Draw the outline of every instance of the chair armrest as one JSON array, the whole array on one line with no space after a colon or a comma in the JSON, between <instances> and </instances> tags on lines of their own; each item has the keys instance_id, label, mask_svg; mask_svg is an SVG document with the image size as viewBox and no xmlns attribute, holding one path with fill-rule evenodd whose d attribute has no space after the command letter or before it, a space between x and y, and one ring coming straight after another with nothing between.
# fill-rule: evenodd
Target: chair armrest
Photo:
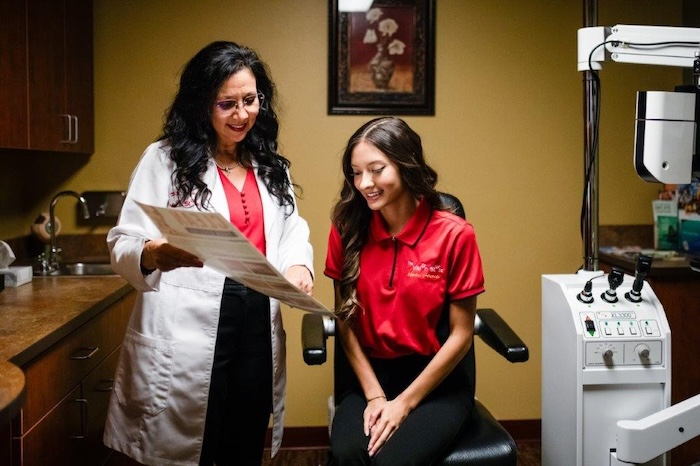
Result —
<instances>
[{"instance_id":1,"label":"chair armrest","mask_svg":"<svg viewBox=\"0 0 700 466\"><path fill-rule=\"evenodd\" d=\"M511 362L526 362L529 358L529 350L525 344L502 318L492 309L478 309L475 325L475 333L488 345ZM327 337L335 334L335 323L334 319L312 313L308 313L303 315L302 324L302 349L304 362L309 365L319 365L325 363L327 359Z\"/></svg>"},{"instance_id":2,"label":"chair armrest","mask_svg":"<svg viewBox=\"0 0 700 466\"><path fill-rule=\"evenodd\" d=\"M319 365L325 363L327 359L327 348L326 341L329 336L335 334L335 323L334 319L317 314L309 313L305 313L302 319L302 345L303 359L307 365Z\"/></svg>"},{"instance_id":3,"label":"chair armrest","mask_svg":"<svg viewBox=\"0 0 700 466\"><path fill-rule=\"evenodd\" d=\"M475 325L475 333L489 346L503 356L510 362L526 362L529 358L529 350L525 344L511 328L498 314L494 309L478 309Z\"/></svg>"}]
</instances>

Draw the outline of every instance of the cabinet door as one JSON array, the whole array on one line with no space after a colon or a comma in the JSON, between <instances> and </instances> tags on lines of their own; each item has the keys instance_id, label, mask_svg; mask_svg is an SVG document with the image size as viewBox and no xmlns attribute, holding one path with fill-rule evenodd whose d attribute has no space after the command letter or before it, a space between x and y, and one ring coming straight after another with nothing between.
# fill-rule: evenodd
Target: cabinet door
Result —
<instances>
[{"instance_id":1,"label":"cabinet door","mask_svg":"<svg viewBox=\"0 0 700 466\"><path fill-rule=\"evenodd\" d=\"M89 465L102 465L109 455L110 450L104 445L103 440L104 427L110 398L113 386L119 353L119 349L117 349L90 373L82 383L82 394L87 403L87 412L86 433L84 454L80 464Z\"/></svg>"},{"instance_id":2,"label":"cabinet door","mask_svg":"<svg viewBox=\"0 0 700 466\"><path fill-rule=\"evenodd\" d=\"M70 138L69 129L73 122L66 112L64 21L64 6L62 0L27 0L28 74L29 96L29 140L31 149L51 151L65 151Z\"/></svg>"},{"instance_id":3,"label":"cabinet door","mask_svg":"<svg viewBox=\"0 0 700 466\"><path fill-rule=\"evenodd\" d=\"M0 0L0 147L7 148L28 148L28 143L27 82L26 41L25 0Z\"/></svg>"},{"instance_id":4,"label":"cabinet door","mask_svg":"<svg viewBox=\"0 0 700 466\"><path fill-rule=\"evenodd\" d=\"M79 464L79 459L82 455L81 448L85 438L87 406L84 399L80 397L80 385L78 385L38 423L23 436L15 439L21 452L21 463L16 463L25 466L62 466Z\"/></svg>"},{"instance_id":5,"label":"cabinet door","mask_svg":"<svg viewBox=\"0 0 700 466\"><path fill-rule=\"evenodd\" d=\"M93 17L92 0L0 0L0 148L25 149L58 152L92 153L94 149L93 44Z\"/></svg>"},{"instance_id":6,"label":"cabinet door","mask_svg":"<svg viewBox=\"0 0 700 466\"><path fill-rule=\"evenodd\" d=\"M12 465L12 435L11 424L6 424L8 425L0 426L0 464L5 465Z\"/></svg>"},{"instance_id":7,"label":"cabinet door","mask_svg":"<svg viewBox=\"0 0 700 466\"><path fill-rule=\"evenodd\" d=\"M14 131L13 139L4 144L5 135L0 137L0 147L14 147L45 151L60 152L93 153L94 146L92 0L1 0L11 2L17 8L19 3L26 4L26 33L21 37L4 32L15 47L8 47L22 52L22 59L26 60L23 69L2 68L12 75L12 80L24 80L24 109L18 108L20 102L10 105L0 103L0 128L4 134L4 112L12 122ZM24 13L20 19L13 22L13 27L18 28L14 23L22 23L25 19ZM21 115L24 111L24 121L20 118L13 120L14 115Z\"/></svg>"},{"instance_id":8,"label":"cabinet door","mask_svg":"<svg viewBox=\"0 0 700 466\"><path fill-rule=\"evenodd\" d=\"M70 148L71 152L86 153L94 153L94 95L93 72L93 9L92 0L64 0L65 8L65 35L66 51L65 58L66 80L66 114L75 118L73 122L73 137L74 141Z\"/></svg>"}]
</instances>

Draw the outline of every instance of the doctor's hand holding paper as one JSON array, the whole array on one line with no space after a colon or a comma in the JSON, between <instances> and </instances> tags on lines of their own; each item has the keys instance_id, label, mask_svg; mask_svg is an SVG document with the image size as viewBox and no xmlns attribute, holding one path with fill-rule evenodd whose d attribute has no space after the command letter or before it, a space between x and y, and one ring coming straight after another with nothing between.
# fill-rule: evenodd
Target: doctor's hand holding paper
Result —
<instances>
[{"instance_id":1,"label":"doctor's hand holding paper","mask_svg":"<svg viewBox=\"0 0 700 466\"><path fill-rule=\"evenodd\" d=\"M182 249L175 247L168 243L166 239L162 238L157 240L147 241L143 248L141 262L142 272L146 274L150 273L156 269L163 271L169 271L179 267L202 267L203 263L198 257ZM290 267L283 275L290 283L309 295L313 296L313 280L308 270L305 266L295 265Z\"/></svg>"},{"instance_id":2,"label":"doctor's hand holding paper","mask_svg":"<svg viewBox=\"0 0 700 466\"><path fill-rule=\"evenodd\" d=\"M165 239L150 240L144 244L141 259L141 268L145 275L158 269L165 272L181 267L202 267L203 263L197 256L174 246L170 245Z\"/></svg>"},{"instance_id":3,"label":"doctor's hand holding paper","mask_svg":"<svg viewBox=\"0 0 700 466\"><path fill-rule=\"evenodd\" d=\"M273 413L272 455L281 445L286 377L285 344L279 302L202 265L202 259L168 243L140 205L219 213L233 224L279 273L307 294L313 293L313 260L307 223L299 216L293 184L288 173L290 162L278 152L278 122L275 110L275 88L267 68L252 49L230 42L213 42L197 53L183 68L178 91L167 114L161 137L146 149L132 175L118 224L107 234L112 266L139 291L121 350L104 436L105 444L145 464L216 465L261 465L269 417Z\"/></svg>"}]
</instances>

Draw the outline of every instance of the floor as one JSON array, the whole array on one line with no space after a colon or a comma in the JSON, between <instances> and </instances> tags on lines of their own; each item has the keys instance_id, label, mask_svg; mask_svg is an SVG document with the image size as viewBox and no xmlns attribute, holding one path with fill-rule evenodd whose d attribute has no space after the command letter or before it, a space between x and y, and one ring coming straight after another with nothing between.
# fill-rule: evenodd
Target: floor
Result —
<instances>
[{"instance_id":1,"label":"floor","mask_svg":"<svg viewBox=\"0 0 700 466\"><path fill-rule=\"evenodd\" d=\"M270 459L269 455L269 451L266 451L262 466L325 466L327 455L327 449L323 448L317 449L289 449L281 450L274 459ZM536 441L523 441L518 443L518 466L540 466L541 462L540 449L540 443Z\"/></svg>"}]
</instances>

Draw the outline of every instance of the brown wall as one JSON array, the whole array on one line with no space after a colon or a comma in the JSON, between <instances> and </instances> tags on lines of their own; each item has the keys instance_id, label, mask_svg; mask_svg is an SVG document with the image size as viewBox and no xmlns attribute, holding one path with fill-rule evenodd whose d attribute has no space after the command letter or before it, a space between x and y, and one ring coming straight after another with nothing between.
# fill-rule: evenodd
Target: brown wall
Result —
<instances>
[{"instance_id":1,"label":"brown wall","mask_svg":"<svg viewBox=\"0 0 700 466\"><path fill-rule=\"evenodd\" d=\"M440 174L439 187L460 197L476 229L485 265L487 292L479 298L479 306L496 308L524 339L531 349L531 362L510 366L479 345L479 382L476 395L489 406L499 419L536 419L540 417L540 275L547 273L573 273L583 264L579 222L583 169L582 80L576 69L576 30L582 25L582 2L571 0L437 0L436 116L405 118L422 135L427 157ZM299 207L311 226L317 272L316 297L329 306L332 302L331 282L322 275L330 208L339 188L339 155L350 133L370 117L326 115L327 47L327 1L224 0L95 0L95 72L96 152L91 158L57 155L3 154L0 238L26 234L29 225L58 189L93 190L125 190L130 174L145 146L158 135L164 111L174 93L178 73L185 61L206 43L220 39L234 40L255 48L270 66L282 100L281 149L292 162L292 175L305 191ZM679 69L605 63L601 75L603 87L600 144L600 224L650 224L650 202L659 187L639 181L631 164L636 90L668 90L681 81ZM307 367L300 361L300 311L285 309L285 321L288 337L289 390L287 425L310 426L326 424L325 397L333 391L331 366ZM681 1L620 0L599 2L599 24L681 24ZM64 199L57 210L67 232L88 232L75 226L73 203Z\"/></svg>"}]
</instances>

